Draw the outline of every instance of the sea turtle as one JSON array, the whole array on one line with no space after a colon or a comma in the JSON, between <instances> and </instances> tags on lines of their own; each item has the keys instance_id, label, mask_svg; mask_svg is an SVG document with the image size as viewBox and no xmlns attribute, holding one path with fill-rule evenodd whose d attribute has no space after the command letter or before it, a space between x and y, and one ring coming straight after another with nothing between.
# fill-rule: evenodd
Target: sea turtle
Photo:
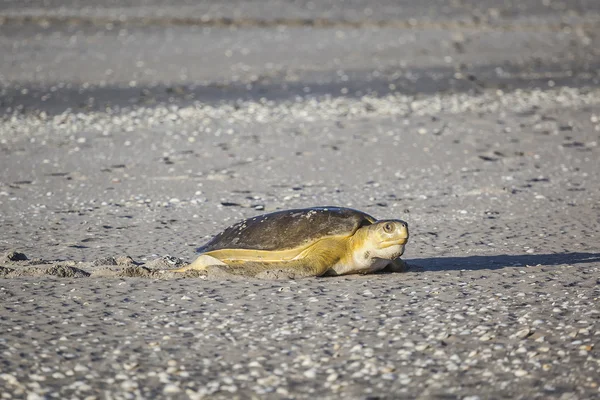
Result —
<instances>
[{"instance_id":1,"label":"sea turtle","mask_svg":"<svg viewBox=\"0 0 600 400\"><path fill-rule=\"evenodd\" d=\"M406 264L400 259L409 236L407 223L398 219L378 220L363 212L349 208L335 207L314 207L312 208L285 210L257 216L239 222L229 227L197 250L201 253L193 263L173 271L182 272L189 270L206 270L214 267L236 275L264 277L280 271L290 277L299 277L329 275L364 274L378 271L387 267L393 271L405 271Z\"/></svg>"}]
</instances>

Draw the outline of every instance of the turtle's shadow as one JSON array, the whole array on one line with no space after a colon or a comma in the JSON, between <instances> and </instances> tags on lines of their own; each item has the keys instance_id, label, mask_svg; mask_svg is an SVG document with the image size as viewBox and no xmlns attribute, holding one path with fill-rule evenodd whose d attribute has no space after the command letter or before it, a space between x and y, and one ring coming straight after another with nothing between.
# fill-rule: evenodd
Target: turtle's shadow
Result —
<instances>
[{"instance_id":1,"label":"turtle's shadow","mask_svg":"<svg viewBox=\"0 0 600 400\"><path fill-rule=\"evenodd\" d=\"M541 265L546 266L569 264L594 263L600 262L600 253L590 253L576 252L574 253L540 254L508 255L476 256L452 257L438 257L406 260L408 264L418 266L412 270L444 271L459 270L493 270L512 267Z\"/></svg>"}]
</instances>

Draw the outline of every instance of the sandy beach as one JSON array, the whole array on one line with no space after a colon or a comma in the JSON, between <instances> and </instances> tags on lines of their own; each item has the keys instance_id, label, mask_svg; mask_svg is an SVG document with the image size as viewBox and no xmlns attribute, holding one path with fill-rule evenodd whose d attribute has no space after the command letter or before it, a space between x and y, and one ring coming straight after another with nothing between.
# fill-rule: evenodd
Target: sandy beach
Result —
<instances>
[{"instance_id":1,"label":"sandy beach","mask_svg":"<svg viewBox=\"0 0 600 400\"><path fill-rule=\"evenodd\" d=\"M237 1L230 3L150 0L119 2L33 0L0 4L0 393L1 399L264 399L591 399L600 397L600 3L593 1L380 1L327 2ZM191 273L184 277L167 271L194 260L196 248L238 220L277 210L328 205L352 207L377 217L407 220L411 235L403 257L411 267L409 272L269 281Z\"/></svg>"}]
</instances>

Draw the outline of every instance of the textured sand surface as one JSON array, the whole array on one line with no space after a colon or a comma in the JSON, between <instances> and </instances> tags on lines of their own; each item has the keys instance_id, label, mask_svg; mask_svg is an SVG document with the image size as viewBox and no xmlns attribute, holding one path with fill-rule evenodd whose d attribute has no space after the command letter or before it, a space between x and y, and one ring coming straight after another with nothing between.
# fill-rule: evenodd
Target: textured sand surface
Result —
<instances>
[{"instance_id":1,"label":"textured sand surface","mask_svg":"<svg viewBox=\"0 0 600 400\"><path fill-rule=\"evenodd\" d=\"M283 283L223 281L217 284L199 280L153 281L136 278L121 279L55 280L51 278L3 281L0 294L4 307L2 319L7 328L2 336L3 388L18 399L28 392L53 394L60 398L108 397L110 391L116 398L165 396L178 398L235 397L397 398L401 397L446 398L591 398L598 394L598 308L598 260L595 267L585 264L559 267L555 265L471 270L447 269L391 275L356 276L347 278L295 280Z\"/></svg>"},{"instance_id":2,"label":"textured sand surface","mask_svg":"<svg viewBox=\"0 0 600 400\"><path fill-rule=\"evenodd\" d=\"M512 1L368 2L238 1L234 3L137 1L117 2L32 1L0 4L0 394L2 398L183 398L425 398L452 399L523 398L589 399L600 396L600 12L597 1ZM194 249L225 227L241 219L273 210L335 204L360 209L378 218L401 218L409 223L411 235L404 258L413 266L407 273L273 281L191 273L182 278L167 271L195 259Z\"/></svg>"}]
</instances>

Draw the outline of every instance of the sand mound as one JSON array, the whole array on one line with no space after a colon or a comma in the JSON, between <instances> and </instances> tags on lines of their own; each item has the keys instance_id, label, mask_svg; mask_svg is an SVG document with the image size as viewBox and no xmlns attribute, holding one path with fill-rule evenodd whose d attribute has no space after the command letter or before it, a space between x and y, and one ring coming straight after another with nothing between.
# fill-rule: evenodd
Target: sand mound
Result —
<instances>
[{"instance_id":1,"label":"sand mound","mask_svg":"<svg viewBox=\"0 0 600 400\"><path fill-rule=\"evenodd\" d=\"M163 256L144 263L137 262L128 256L114 256L100 258L90 262L80 262L59 260L29 259L25 254L12 250L0 256L0 277L7 278L50 276L61 278L140 278L163 279L190 278L206 278L207 274L196 271L187 272L182 274L169 271L188 264L181 259L171 256Z\"/></svg>"}]
</instances>

